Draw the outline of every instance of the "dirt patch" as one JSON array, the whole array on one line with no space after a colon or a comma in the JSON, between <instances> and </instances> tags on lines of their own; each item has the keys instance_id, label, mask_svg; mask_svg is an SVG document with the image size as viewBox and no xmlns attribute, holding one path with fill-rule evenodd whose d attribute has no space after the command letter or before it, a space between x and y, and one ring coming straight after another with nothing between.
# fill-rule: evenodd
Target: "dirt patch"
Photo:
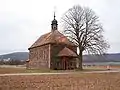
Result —
<instances>
[{"instance_id":1,"label":"dirt patch","mask_svg":"<svg viewBox=\"0 0 120 90\"><path fill-rule=\"evenodd\" d=\"M120 90L120 73L105 73L97 74L91 73L87 74L83 73L78 73L76 74L71 74L55 75L43 75L23 76L1 76L0 79L0 90Z\"/></svg>"}]
</instances>

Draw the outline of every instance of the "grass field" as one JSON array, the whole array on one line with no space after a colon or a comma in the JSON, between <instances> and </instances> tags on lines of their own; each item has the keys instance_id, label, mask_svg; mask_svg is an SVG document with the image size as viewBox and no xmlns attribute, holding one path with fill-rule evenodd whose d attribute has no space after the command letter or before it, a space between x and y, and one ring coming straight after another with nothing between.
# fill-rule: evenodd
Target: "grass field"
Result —
<instances>
[{"instance_id":1,"label":"grass field","mask_svg":"<svg viewBox=\"0 0 120 90\"><path fill-rule=\"evenodd\" d=\"M102 71L107 70L106 66L96 66L82 67L85 69L83 71L75 70L56 70L42 69L26 69L25 67L17 66L0 66L0 74L4 74L13 73L44 73L48 72L46 73L52 72L50 73L64 72L80 72L93 71ZM119 68L120 70L120 66L112 66L111 69L118 69Z\"/></svg>"},{"instance_id":2,"label":"grass field","mask_svg":"<svg viewBox=\"0 0 120 90\"><path fill-rule=\"evenodd\" d=\"M0 90L120 90L120 73L86 73L74 73L76 74L71 73L71 74L48 75L23 75L17 76L19 75L11 76L0 76Z\"/></svg>"},{"instance_id":3,"label":"grass field","mask_svg":"<svg viewBox=\"0 0 120 90\"><path fill-rule=\"evenodd\" d=\"M10 75L4 76L0 76L0 90L120 90L120 74L119 72L113 73L114 72L104 73L80 73L82 72L93 71L97 71L106 70L106 67L104 66L84 67L84 69L83 71L75 70L69 70L71 71L65 70L67 71L60 70L56 71L56 70L43 69L37 70L28 70L24 67L8 66L4 66L0 67L0 74L17 73L37 73L52 72L56 72L54 73L61 72L80 72L78 73L61 74L51 75L16 75L8 76ZM110 68L115 69L116 69L120 68L119 66L113 66Z\"/></svg>"},{"instance_id":4,"label":"grass field","mask_svg":"<svg viewBox=\"0 0 120 90\"><path fill-rule=\"evenodd\" d=\"M44 69L32 69L20 68L16 68L10 67L12 68L8 67L3 68L5 67L1 67L0 70L0 74L4 74L15 73L39 73L52 72L58 72L54 70Z\"/></svg>"}]
</instances>

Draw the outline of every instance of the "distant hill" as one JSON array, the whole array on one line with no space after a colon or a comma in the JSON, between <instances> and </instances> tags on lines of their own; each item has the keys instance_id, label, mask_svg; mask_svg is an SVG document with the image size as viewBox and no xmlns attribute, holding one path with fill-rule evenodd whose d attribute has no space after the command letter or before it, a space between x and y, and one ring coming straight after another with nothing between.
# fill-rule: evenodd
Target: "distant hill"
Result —
<instances>
[{"instance_id":1,"label":"distant hill","mask_svg":"<svg viewBox=\"0 0 120 90\"><path fill-rule=\"evenodd\" d=\"M83 57L83 62L120 62L120 53L110 53L112 54L107 54L103 57L99 56L85 55ZM7 54L1 55L0 54L0 59L8 59L9 58L13 60L27 60L29 55L28 54L30 53L26 52L16 52L14 53Z\"/></svg>"},{"instance_id":2,"label":"distant hill","mask_svg":"<svg viewBox=\"0 0 120 90\"><path fill-rule=\"evenodd\" d=\"M86 62L120 62L120 53L112 53L110 54L106 54L102 57L103 56L99 56L85 55L83 57L83 61Z\"/></svg>"},{"instance_id":3,"label":"distant hill","mask_svg":"<svg viewBox=\"0 0 120 90\"><path fill-rule=\"evenodd\" d=\"M17 52L8 54L0 55L0 57L1 61L3 59L8 59L9 58L13 60L27 60L28 58L28 52Z\"/></svg>"}]
</instances>

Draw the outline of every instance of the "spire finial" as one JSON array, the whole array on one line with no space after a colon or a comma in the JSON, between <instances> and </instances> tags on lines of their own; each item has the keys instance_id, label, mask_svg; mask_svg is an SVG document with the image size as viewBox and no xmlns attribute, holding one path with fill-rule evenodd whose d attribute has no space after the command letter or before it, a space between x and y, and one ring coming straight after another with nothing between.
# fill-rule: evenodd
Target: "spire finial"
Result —
<instances>
[{"instance_id":1,"label":"spire finial","mask_svg":"<svg viewBox=\"0 0 120 90\"><path fill-rule=\"evenodd\" d=\"M54 13L54 20L56 16L55 15L55 10Z\"/></svg>"},{"instance_id":2,"label":"spire finial","mask_svg":"<svg viewBox=\"0 0 120 90\"><path fill-rule=\"evenodd\" d=\"M56 6L54 6L54 20L56 16L55 15L56 10Z\"/></svg>"}]
</instances>

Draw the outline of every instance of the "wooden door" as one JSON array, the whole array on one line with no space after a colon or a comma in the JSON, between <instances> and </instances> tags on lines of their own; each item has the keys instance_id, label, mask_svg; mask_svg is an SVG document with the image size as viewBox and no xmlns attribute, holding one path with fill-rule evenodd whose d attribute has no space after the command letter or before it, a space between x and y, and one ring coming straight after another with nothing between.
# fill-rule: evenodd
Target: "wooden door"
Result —
<instances>
[{"instance_id":1,"label":"wooden door","mask_svg":"<svg viewBox=\"0 0 120 90\"><path fill-rule=\"evenodd\" d=\"M68 58L64 57L63 56L62 63L62 69L65 70L69 68L68 66L69 66Z\"/></svg>"}]
</instances>

